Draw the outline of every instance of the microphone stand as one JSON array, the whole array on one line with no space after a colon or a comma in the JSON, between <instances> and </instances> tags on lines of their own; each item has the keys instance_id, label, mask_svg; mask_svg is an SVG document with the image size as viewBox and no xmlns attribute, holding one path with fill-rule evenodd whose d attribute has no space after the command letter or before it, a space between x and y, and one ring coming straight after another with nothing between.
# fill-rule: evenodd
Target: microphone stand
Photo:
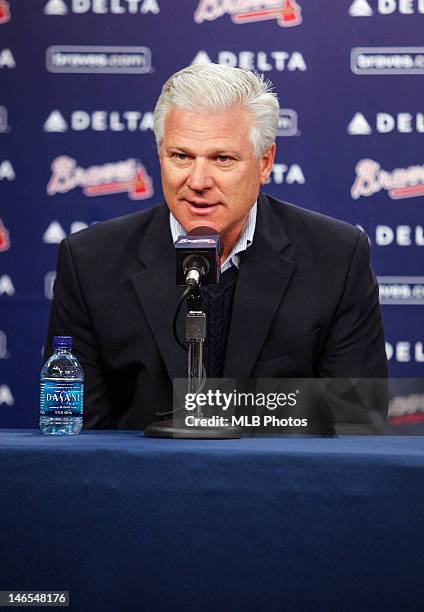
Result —
<instances>
[{"instance_id":1,"label":"microphone stand","mask_svg":"<svg viewBox=\"0 0 424 612\"><path fill-rule=\"evenodd\" d=\"M197 394L200 390L204 379L203 356L203 344L206 338L206 315L203 311L203 301L201 292L199 287L196 283L191 289L187 296L187 313L185 319L185 338L188 344L188 393Z\"/></svg>"},{"instance_id":2,"label":"microphone stand","mask_svg":"<svg viewBox=\"0 0 424 612\"><path fill-rule=\"evenodd\" d=\"M203 299L200 287L197 283L192 285L186 297L187 309L185 320L185 338L188 344L188 381L187 392L195 395L201 392L206 384L206 374L203 364L203 345L206 338L206 315L203 311ZM144 432L145 437L168 438L203 439L229 439L240 438L240 428L231 426L178 426L173 419L148 424ZM189 414L197 418L204 418L200 405L196 404L196 409ZM179 407L176 412L182 411Z\"/></svg>"}]
</instances>

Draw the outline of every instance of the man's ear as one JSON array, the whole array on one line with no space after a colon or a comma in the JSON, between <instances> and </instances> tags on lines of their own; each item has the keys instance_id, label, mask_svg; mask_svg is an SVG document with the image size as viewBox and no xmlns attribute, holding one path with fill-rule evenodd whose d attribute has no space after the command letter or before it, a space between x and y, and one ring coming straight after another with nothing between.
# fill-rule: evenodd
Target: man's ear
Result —
<instances>
[{"instance_id":1,"label":"man's ear","mask_svg":"<svg viewBox=\"0 0 424 612\"><path fill-rule=\"evenodd\" d=\"M267 183L273 166L275 157L276 146L274 142L265 152L260 159L261 167L260 172L260 176L261 184L263 185Z\"/></svg>"}]
</instances>

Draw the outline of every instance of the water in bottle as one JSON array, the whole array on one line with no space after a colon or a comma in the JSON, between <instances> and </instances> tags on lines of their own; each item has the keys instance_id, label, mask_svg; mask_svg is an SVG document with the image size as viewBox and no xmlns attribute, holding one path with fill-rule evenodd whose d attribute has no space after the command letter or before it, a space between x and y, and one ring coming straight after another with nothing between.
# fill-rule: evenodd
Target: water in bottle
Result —
<instances>
[{"instance_id":1,"label":"water in bottle","mask_svg":"<svg viewBox=\"0 0 424 612\"><path fill-rule=\"evenodd\" d=\"M43 434L66 435L77 434L81 431L83 423L83 401L84 379L83 371L72 351L72 338L68 336L54 336L53 341L54 353L47 361L41 372L40 381L40 428Z\"/></svg>"}]
</instances>

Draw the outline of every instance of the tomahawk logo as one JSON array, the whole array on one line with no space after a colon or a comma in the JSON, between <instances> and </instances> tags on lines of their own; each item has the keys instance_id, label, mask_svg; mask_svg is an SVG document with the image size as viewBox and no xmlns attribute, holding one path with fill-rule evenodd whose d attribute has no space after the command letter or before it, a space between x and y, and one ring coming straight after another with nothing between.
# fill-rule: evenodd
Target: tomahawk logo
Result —
<instances>
[{"instance_id":1,"label":"tomahawk logo","mask_svg":"<svg viewBox=\"0 0 424 612\"><path fill-rule=\"evenodd\" d=\"M0 24L7 23L11 18L9 4L10 3L5 0L0 0Z\"/></svg>"},{"instance_id":2,"label":"tomahawk logo","mask_svg":"<svg viewBox=\"0 0 424 612\"><path fill-rule=\"evenodd\" d=\"M2 252L6 251L10 249L10 243L9 232L5 226L4 225L2 220L0 218L0 252Z\"/></svg>"},{"instance_id":3,"label":"tomahawk logo","mask_svg":"<svg viewBox=\"0 0 424 612\"><path fill-rule=\"evenodd\" d=\"M44 131L49 132L63 132L67 131L68 127L66 122L62 115L58 110L53 110L45 122L43 127Z\"/></svg>"},{"instance_id":4,"label":"tomahawk logo","mask_svg":"<svg viewBox=\"0 0 424 612\"><path fill-rule=\"evenodd\" d=\"M270 20L277 20L277 24L281 27L293 27L302 24L301 8L296 0L266 0L259 2L256 0L227 0L225 3L220 0L200 0L198 7L194 15L194 21L197 23L216 20L226 14L231 15L231 20L236 24L242 24Z\"/></svg>"},{"instance_id":5,"label":"tomahawk logo","mask_svg":"<svg viewBox=\"0 0 424 612\"><path fill-rule=\"evenodd\" d=\"M373 11L367 0L354 0L350 7L349 12L350 16L355 17L367 17L373 15Z\"/></svg>"},{"instance_id":6,"label":"tomahawk logo","mask_svg":"<svg viewBox=\"0 0 424 612\"><path fill-rule=\"evenodd\" d=\"M79 167L73 158L64 155L56 158L51 164L52 175L47 186L48 195L53 196L59 193L65 193L77 187L81 187L85 195L89 197L122 193L126 192L131 199L136 200L150 198L153 194L152 180L145 168L139 161L132 158L115 163L109 163L98 166L92 166L86 169Z\"/></svg>"},{"instance_id":7,"label":"tomahawk logo","mask_svg":"<svg viewBox=\"0 0 424 612\"><path fill-rule=\"evenodd\" d=\"M363 114L358 112L354 116L347 128L348 134L353 135L371 135L372 130L370 125Z\"/></svg>"}]
</instances>

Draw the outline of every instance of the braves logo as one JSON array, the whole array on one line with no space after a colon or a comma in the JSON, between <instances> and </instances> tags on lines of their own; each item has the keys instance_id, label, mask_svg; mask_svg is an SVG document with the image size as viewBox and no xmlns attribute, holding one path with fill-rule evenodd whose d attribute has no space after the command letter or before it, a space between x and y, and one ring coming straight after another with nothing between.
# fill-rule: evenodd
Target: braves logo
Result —
<instances>
[{"instance_id":1,"label":"braves logo","mask_svg":"<svg viewBox=\"0 0 424 612\"><path fill-rule=\"evenodd\" d=\"M10 248L10 244L9 233L5 226L4 225L2 220L0 218L0 252L2 252L6 251Z\"/></svg>"},{"instance_id":2,"label":"braves logo","mask_svg":"<svg viewBox=\"0 0 424 612\"><path fill-rule=\"evenodd\" d=\"M280 27L292 27L302 24L301 8L296 0L265 0L261 2L257 0L200 0L198 7L194 15L194 22L199 23L206 21L212 21L226 14L230 14L233 23L239 24L256 22L275 19Z\"/></svg>"},{"instance_id":3,"label":"braves logo","mask_svg":"<svg viewBox=\"0 0 424 612\"><path fill-rule=\"evenodd\" d=\"M5 0L0 0L0 24L5 23L9 21L11 17L10 12L9 4L10 3Z\"/></svg>"},{"instance_id":4,"label":"braves logo","mask_svg":"<svg viewBox=\"0 0 424 612\"><path fill-rule=\"evenodd\" d=\"M357 199L362 196L371 196L382 190L386 190L390 198L395 199L401 199L415 197L424 195L424 166L411 166L407 168L397 168L391 172L383 170L378 162L370 159L362 159L356 165L356 178L351 188L351 195L353 199Z\"/></svg>"},{"instance_id":5,"label":"braves logo","mask_svg":"<svg viewBox=\"0 0 424 612\"><path fill-rule=\"evenodd\" d=\"M85 196L99 196L127 192L129 197L134 200L145 199L153 195L152 181L145 168L139 161L132 159L115 163L110 163L99 166L92 166L86 169L79 167L74 159L68 156L59 156L51 163L52 175L47 186L47 193L52 196L58 193L65 193L77 187L81 187Z\"/></svg>"}]
</instances>

